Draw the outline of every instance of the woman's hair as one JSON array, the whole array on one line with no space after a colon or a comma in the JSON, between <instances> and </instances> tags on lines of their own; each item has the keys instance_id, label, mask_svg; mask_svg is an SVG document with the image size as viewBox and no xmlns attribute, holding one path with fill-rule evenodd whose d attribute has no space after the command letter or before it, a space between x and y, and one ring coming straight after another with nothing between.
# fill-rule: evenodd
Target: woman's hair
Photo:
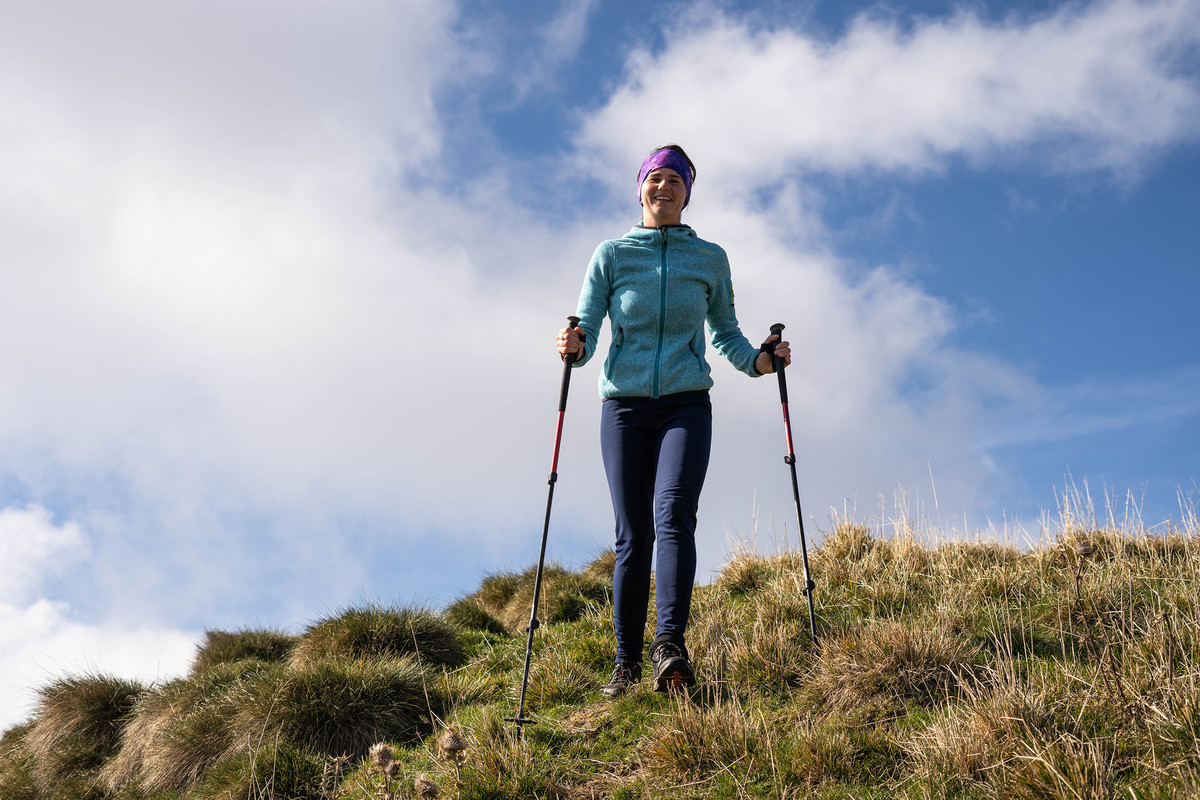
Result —
<instances>
[{"instance_id":1,"label":"woman's hair","mask_svg":"<svg viewBox=\"0 0 1200 800\"><path fill-rule=\"evenodd\" d=\"M694 164L690 158L680 145L672 143L654 148L650 151L651 155L661 150L669 149L675 152L681 156L687 164L691 172L691 182L694 182L697 172Z\"/></svg>"}]
</instances>

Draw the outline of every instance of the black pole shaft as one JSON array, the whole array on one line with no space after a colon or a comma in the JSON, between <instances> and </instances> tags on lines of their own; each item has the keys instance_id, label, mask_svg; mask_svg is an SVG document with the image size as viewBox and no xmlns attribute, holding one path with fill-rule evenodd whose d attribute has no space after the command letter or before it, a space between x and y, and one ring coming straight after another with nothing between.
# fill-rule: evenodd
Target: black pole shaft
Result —
<instances>
[{"instance_id":1,"label":"black pole shaft","mask_svg":"<svg viewBox=\"0 0 1200 800\"><path fill-rule=\"evenodd\" d=\"M773 366L777 376L786 436L787 454L784 460L789 465L802 552L803 571L809 612L810 634L815 648L819 648L815 625L815 612L813 596L815 585L811 578L807 553L806 538L804 529L796 467L796 462L790 421L785 371L786 363L784 359L775 355L771 344L770 349ZM781 322L771 326L771 332L781 338L784 326Z\"/></svg>"},{"instance_id":2,"label":"black pole shaft","mask_svg":"<svg viewBox=\"0 0 1200 800\"><path fill-rule=\"evenodd\" d=\"M544 565L555 485L557 481L557 467L572 367L578 356L573 352L565 355L560 392L557 421L547 499L529 623L527 630L527 642L517 716L506 719L519 725L532 724L535 720L525 717L525 703L532 653L533 634L540 626L537 616ZM580 321L579 317L569 316L568 327L573 328L577 327Z\"/></svg>"}]
</instances>

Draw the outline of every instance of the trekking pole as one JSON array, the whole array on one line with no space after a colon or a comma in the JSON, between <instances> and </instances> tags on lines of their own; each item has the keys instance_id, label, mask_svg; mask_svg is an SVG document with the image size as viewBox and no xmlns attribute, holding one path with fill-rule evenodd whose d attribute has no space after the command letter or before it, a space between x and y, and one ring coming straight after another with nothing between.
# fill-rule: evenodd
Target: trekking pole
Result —
<instances>
[{"instance_id":1,"label":"trekking pole","mask_svg":"<svg viewBox=\"0 0 1200 800\"><path fill-rule=\"evenodd\" d=\"M532 652L533 634L540 626L537 615L550 520L555 483L557 482L557 467L569 386L573 363L577 360L578 353L572 352L565 355L551 468L548 480L549 487L539 555L536 573L530 620L527 630L527 642L517 716L505 718L505 721L516 723L518 737L524 724L535 724L536 720L525 717L525 704ZM573 329L579 325L580 317L568 316L568 327Z\"/></svg>"},{"instance_id":2,"label":"trekking pole","mask_svg":"<svg viewBox=\"0 0 1200 800\"><path fill-rule=\"evenodd\" d=\"M787 453L784 460L789 466L797 516L800 541L802 548L803 569L805 584L804 594L807 595L811 636L815 650L819 650L815 624L815 616L813 594L815 583L811 580L797 478L795 454L790 423L784 359L774 354L774 346L782 339L783 323L776 323L771 326L771 333L778 337L775 343L762 345L762 351L770 353L778 382L786 437Z\"/></svg>"}]
</instances>

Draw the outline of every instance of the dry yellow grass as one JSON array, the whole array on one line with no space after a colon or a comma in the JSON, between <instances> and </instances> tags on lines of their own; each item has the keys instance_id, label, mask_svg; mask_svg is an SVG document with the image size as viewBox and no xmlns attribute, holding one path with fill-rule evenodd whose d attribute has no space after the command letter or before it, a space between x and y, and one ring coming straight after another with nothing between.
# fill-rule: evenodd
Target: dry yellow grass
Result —
<instances>
[{"instance_id":1,"label":"dry yellow grass","mask_svg":"<svg viewBox=\"0 0 1200 800\"><path fill-rule=\"evenodd\" d=\"M1060 525L1033 544L944 538L903 520L882 527L840 522L810 553L821 647L810 641L800 554L737 552L712 585L696 587L689 641L701 684L689 694L656 695L644 686L612 703L598 693L611 667L610 553L577 573L554 567L547 574L543 627L536 636L528 708L541 722L518 735L510 723L522 666L527 622L533 570L490 577L467 599L510 630L503 636L464 611L464 623L367 609L318 623L302 635L291 658L216 685L227 664L199 671L214 685L178 684L131 690L128 705L76 719L64 709L91 708L86 699L48 692L38 717L0 745L0 784L16 800L66 800L67 777L111 800L200 800L236 790L265 791L245 771L278 763L280 784L299 797L351 800L438 792L438 796L498 800L671 797L716 800L748 798L1156 798L1200 796L1200 552L1195 522L1160 533L1097 523L1073 498ZM385 771L369 768L368 749L383 740L393 757ZM94 760L86 770L62 731L82 735ZM448 726L462 742L452 762L443 756ZM116 726L117 738L92 736L97 718ZM166 764L191 764L172 774Z\"/></svg>"}]
</instances>

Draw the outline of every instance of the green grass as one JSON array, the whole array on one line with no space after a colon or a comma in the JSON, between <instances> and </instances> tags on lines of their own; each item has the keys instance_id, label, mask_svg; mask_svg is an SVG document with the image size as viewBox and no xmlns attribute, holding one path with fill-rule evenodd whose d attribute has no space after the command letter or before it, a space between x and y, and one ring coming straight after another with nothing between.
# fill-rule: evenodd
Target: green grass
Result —
<instances>
[{"instance_id":1,"label":"green grass","mask_svg":"<svg viewBox=\"0 0 1200 800\"><path fill-rule=\"evenodd\" d=\"M105 675L84 675L56 680L41 690L36 714L28 729L14 746L17 756L26 758L36 798L77 798L81 800L103 797L99 772L118 752L122 736L132 717L135 705L146 689L137 683Z\"/></svg>"},{"instance_id":2,"label":"green grass","mask_svg":"<svg viewBox=\"0 0 1200 800\"><path fill-rule=\"evenodd\" d=\"M36 800L39 794L34 782L32 757L23 743L32 724L26 723L14 727L5 732L0 740L0 796L8 800Z\"/></svg>"},{"instance_id":3,"label":"green grass","mask_svg":"<svg viewBox=\"0 0 1200 800\"><path fill-rule=\"evenodd\" d=\"M191 674L195 677L216 666L246 660L273 662L285 660L295 647L298 637L278 631L254 629L244 629L232 632L212 630L206 631L204 643L200 645L192 665Z\"/></svg>"},{"instance_id":4,"label":"green grass","mask_svg":"<svg viewBox=\"0 0 1200 800\"><path fill-rule=\"evenodd\" d=\"M389 740L410 743L432 729L429 708L441 708L441 698L427 692L431 674L414 659L410 658L330 659L306 663L299 668L265 671L247 683L232 721L234 745L256 748L265 742L280 738L310 752L332 756L349 755L360 759L375 742Z\"/></svg>"},{"instance_id":5,"label":"green grass","mask_svg":"<svg viewBox=\"0 0 1200 800\"><path fill-rule=\"evenodd\" d=\"M140 696L123 736L120 749L101 771L102 784L109 793L121 791L151 794L186 788L200 780L234 745L233 723L244 702L247 688L264 673L282 671L282 667L251 659L243 659L231 662L215 664L202 671L193 670L189 677L169 682Z\"/></svg>"},{"instance_id":6,"label":"green grass","mask_svg":"<svg viewBox=\"0 0 1200 800\"><path fill-rule=\"evenodd\" d=\"M321 662L331 659L414 657L424 663L442 666L459 666L465 659L459 628L441 616L425 609L391 608L372 605L362 608L351 608L313 625L301 636L290 654L291 664L298 665Z\"/></svg>"},{"instance_id":7,"label":"green grass","mask_svg":"<svg viewBox=\"0 0 1200 800\"><path fill-rule=\"evenodd\" d=\"M995 542L920 539L903 526L888 536L859 524L840 524L810 553L821 649L810 640L799 553L737 554L712 584L696 588L689 644L701 681L689 694L658 696L645 685L617 702L598 693L612 667L611 552L578 572L548 568L525 708L539 723L518 733L504 718L516 712L534 570L498 573L439 615L426 609L358 607L317 622L299 635L247 631L210 634L189 677L148 688L96 676L58 681L45 688L35 717L0 738L0 796L8 800L178 800L298 798L317 800L417 797L418 785L436 784L440 797L504 799L797 798L1159 798L1200 796L1200 546L1195 527L1156 534L1068 522L1054 537L1026 550ZM450 725L467 747L456 762L438 744ZM385 764L366 756L376 742L387 743Z\"/></svg>"}]
</instances>

